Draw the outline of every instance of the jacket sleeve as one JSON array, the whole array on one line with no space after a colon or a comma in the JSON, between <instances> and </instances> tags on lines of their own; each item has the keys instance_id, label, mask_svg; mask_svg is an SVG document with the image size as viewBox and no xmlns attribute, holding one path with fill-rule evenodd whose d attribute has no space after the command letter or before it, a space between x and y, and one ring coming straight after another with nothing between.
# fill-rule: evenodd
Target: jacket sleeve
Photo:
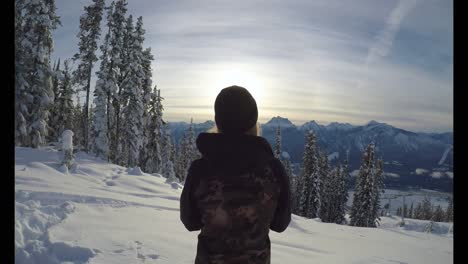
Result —
<instances>
[{"instance_id":1,"label":"jacket sleeve","mask_svg":"<svg viewBox=\"0 0 468 264\"><path fill-rule=\"evenodd\" d=\"M282 164L279 160L275 158L273 164L273 170L276 177L278 177L279 182L280 186L280 192L276 209L273 219L270 225L270 229L277 232L283 232L288 226L291 220L291 201L290 186L289 179Z\"/></svg>"},{"instance_id":2,"label":"jacket sleeve","mask_svg":"<svg viewBox=\"0 0 468 264\"><path fill-rule=\"evenodd\" d=\"M200 213L198 209L196 201L193 194L195 190L200 178L200 174L201 160L194 160L190 166L182 192L180 200L180 218L182 222L188 231L193 231L200 230L202 226Z\"/></svg>"}]
</instances>

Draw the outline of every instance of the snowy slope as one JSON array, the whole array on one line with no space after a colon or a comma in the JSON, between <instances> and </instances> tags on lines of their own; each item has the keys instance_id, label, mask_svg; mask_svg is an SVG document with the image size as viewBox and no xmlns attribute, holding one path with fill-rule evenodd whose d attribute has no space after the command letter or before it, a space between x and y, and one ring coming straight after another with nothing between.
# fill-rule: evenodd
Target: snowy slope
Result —
<instances>
[{"instance_id":1,"label":"snowy slope","mask_svg":"<svg viewBox=\"0 0 468 264\"><path fill-rule=\"evenodd\" d=\"M66 174L59 171L60 152L52 149L40 149L16 148L15 159L15 253L17 263L193 263L196 250L196 239L198 232L187 232L179 219L179 209L180 184L165 184L165 178L158 175L140 174L81 153L77 155L78 168ZM398 219L384 217L381 228L372 229L322 223L317 219L310 220L293 215L292 222L286 231L279 234L271 231L272 253L272 263L453 263L453 236L448 232L449 224L438 224L434 234L421 233L426 222L414 220L402 228L396 226Z\"/></svg>"}]
</instances>

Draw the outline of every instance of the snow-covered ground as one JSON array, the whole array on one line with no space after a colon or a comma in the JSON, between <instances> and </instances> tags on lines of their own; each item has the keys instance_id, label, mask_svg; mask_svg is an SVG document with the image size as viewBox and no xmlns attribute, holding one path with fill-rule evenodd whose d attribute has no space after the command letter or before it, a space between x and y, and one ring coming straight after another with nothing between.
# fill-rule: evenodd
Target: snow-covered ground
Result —
<instances>
[{"instance_id":1,"label":"snow-covered ground","mask_svg":"<svg viewBox=\"0 0 468 264\"><path fill-rule=\"evenodd\" d=\"M61 152L51 149L16 148L15 160L15 263L193 263L196 250L196 240L198 232L187 232L179 219L179 198L182 186L178 184L167 184L164 177L142 173L137 169L127 169L78 152L76 159L78 166L67 173L59 171ZM397 227L398 217L384 217L380 228L361 228L324 223L317 219L307 219L294 215L287 231L279 234L272 231L270 235L272 246L272 263L412 263L453 263L453 236L449 231L450 223L435 223L433 234L423 232L427 222L407 219L405 227Z\"/></svg>"}]
</instances>

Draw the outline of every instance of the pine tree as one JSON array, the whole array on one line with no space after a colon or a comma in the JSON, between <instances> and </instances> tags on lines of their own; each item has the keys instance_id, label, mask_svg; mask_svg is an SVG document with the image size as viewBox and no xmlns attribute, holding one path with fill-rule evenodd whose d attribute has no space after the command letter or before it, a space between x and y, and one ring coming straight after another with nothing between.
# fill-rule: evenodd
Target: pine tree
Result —
<instances>
[{"instance_id":1,"label":"pine tree","mask_svg":"<svg viewBox=\"0 0 468 264\"><path fill-rule=\"evenodd\" d=\"M71 71L69 67L69 60L65 60L64 65L64 69L62 73L63 77L58 89L58 98L56 99L57 115L56 119L58 124L57 131L58 134L62 135L63 131L73 129L73 122L74 108L73 101L72 97L74 93L72 86L72 80Z\"/></svg>"},{"instance_id":2,"label":"pine tree","mask_svg":"<svg viewBox=\"0 0 468 264\"><path fill-rule=\"evenodd\" d=\"M174 165L171 159L171 153L173 149L172 145L172 141L171 137L170 130L166 128L165 133L163 148L162 161L163 164L162 175L167 178L166 182L172 182L177 181L177 179L175 175L174 166Z\"/></svg>"},{"instance_id":3,"label":"pine tree","mask_svg":"<svg viewBox=\"0 0 468 264\"><path fill-rule=\"evenodd\" d=\"M434 211L433 216L433 220L436 222L442 222L446 219L444 219L445 214L444 216L444 211L442 209L440 205L438 205Z\"/></svg>"},{"instance_id":4,"label":"pine tree","mask_svg":"<svg viewBox=\"0 0 468 264\"><path fill-rule=\"evenodd\" d=\"M413 215L414 219L417 219L422 220L423 218L422 204L420 203L418 203L414 211Z\"/></svg>"},{"instance_id":5,"label":"pine tree","mask_svg":"<svg viewBox=\"0 0 468 264\"><path fill-rule=\"evenodd\" d=\"M98 59L96 55L96 51L98 47L97 43L101 34L101 29L100 24L102 19L105 2L104 0L93 0L93 4L84 7L84 13L80 17L80 30L77 36L79 40L78 46L80 51L73 56L73 61L80 61L74 73L74 83L79 84L86 93L86 99L84 104L83 119L83 134L84 150L88 153L89 137L89 124L90 116L89 112L90 90L93 65Z\"/></svg>"},{"instance_id":6,"label":"pine tree","mask_svg":"<svg viewBox=\"0 0 468 264\"><path fill-rule=\"evenodd\" d=\"M152 76L151 63L154 58L151 53L151 49L149 48L143 52L142 61L142 65L144 76L142 83L142 98L143 112L142 121L143 129L142 142L142 146L140 152L140 167L145 168L146 161L148 160L148 145L150 141L150 126L149 128L150 120L150 107L152 87Z\"/></svg>"},{"instance_id":7,"label":"pine tree","mask_svg":"<svg viewBox=\"0 0 468 264\"><path fill-rule=\"evenodd\" d=\"M142 52L143 36L144 32L142 28L142 21L141 16L138 20L134 31L132 16L130 15L127 21L127 29L129 37L128 56L128 63L125 71L126 75L120 87L122 91L120 95L121 102L123 103L122 120L125 120L125 124L117 123L117 130L122 129L123 133L117 131L115 135L125 135L122 141L120 136L117 138L120 142L124 141L124 153L117 153L118 158L122 155L123 159L119 159L125 164L130 167L134 167L138 165L140 161L139 155L142 145L141 139L143 135L143 112L142 97L143 93L142 84L144 77L142 65Z\"/></svg>"},{"instance_id":8,"label":"pine tree","mask_svg":"<svg viewBox=\"0 0 468 264\"><path fill-rule=\"evenodd\" d=\"M316 187L319 187L318 184L317 178L319 178L319 162L317 156L316 142L316 138L315 133L311 130L306 136L306 142L303 159L303 164L301 180L299 187L300 191L299 206L298 213L302 216L309 218L313 218L317 217L318 212L319 208L319 199L318 195L320 190Z\"/></svg>"},{"instance_id":9,"label":"pine tree","mask_svg":"<svg viewBox=\"0 0 468 264\"><path fill-rule=\"evenodd\" d=\"M60 20L56 13L55 0L39 0L37 1L17 1L15 8L15 32L19 36L15 36L15 55L19 56L15 60L15 85L16 90L15 95L16 99L15 108L16 112L15 123L15 140L17 145L22 145L36 148L45 143L48 130L48 122L49 111L54 99L52 87L52 71L50 65L50 57L53 47L52 31L56 29L60 24Z\"/></svg>"},{"instance_id":10,"label":"pine tree","mask_svg":"<svg viewBox=\"0 0 468 264\"><path fill-rule=\"evenodd\" d=\"M50 109L49 117L48 122L49 128L47 140L50 142L59 142L62 135L58 132L60 124L58 120L59 110L58 106L59 90L59 83L63 78L62 72L60 69L60 59L58 59L58 62L54 64L54 65L51 77L52 79L52 85L53 95L54 101Z\"/></svg>"},{"instance_id":11,"label":"pine tree","mask_svg":"<svg viewBox=\"0 0 468 264\"><path fill-rule=\"evenodd\" d=\"M378 159L377 161L376 159L375 166L374 164L375 170L374 169L372 177L373 175L372 193L373 197L372 198L372 203L371 214L369 220L369 226L375 226L379 224L380 218L378 213L381 208L380 203L380 197L384 190L383 165L384 163L382 159Z\"/></svg>"},{"instance_id":12,"label":"pine tree","mask_svg":"<svg viewBox=\"0 0 468 264\"><path fill-rule=\"evenodd\" d=\"M356 182L355 191L350 216L351 220L349 224L353 226L370 227L375 227L375 220L374 208L376 208L375 203L375 187L374 189L375 179L374 144L370 143L367 147L364 153Z\"/></svg>"},{"instance_id":13,"label":"pine tree","mask_svg":"<svg viewBox=\"0 0 468 264\"><path fill-rule=\"evenodd\" d=\"M413 211L413 204L412 202L408 213L408 218L414 218Z\"/></svg>"},{"instance_id":14,"label":"pine tree","mask_svg":"<svg viewBox=\"0 0 468 264\"><path fill-rule=\"evenodd\" d=\"M334 222L338 224L342 224L346 221L345 216L346 212L345 209L348 199L348 180L349 176L348 169L348 164L347 159L344 165L339 165L337 173L338 173L337 178L336 186L337 186L336 190L337 196L336 198L337 206L334 217Z\"/></svg>"},{"instance_id":15,"label":"pine tree","mask_svg":"<svg viewBox=\"0 0 468 264\"><path fill-rule=\"evenodd\" d=\"M160 173L162 168L162 161L161 152L162 148L161 144L162 140L162 113L163 109L162 102L163 99L160 94L160 90L155 87L151 97L149 115L149 122L148 126L149 132L149 141L147 153L148 153L148 158L145 165L145 168L148 173Z\"/></svg>"},{"instance_id":16,"label":"pine tree","mask_svg":"<svg viewBox=\"0 0 468 264\"><path fill-rule=\"evenodd\" d=\"M453 222L453 198L450 198L449 203L449 204L445 213L445 221L448 222Z\"/></svg>"},{"instance_id":17,"label":"pine tree","mask_svg":"<svg viewBox=\"0 0 468 264\"><path fill-rule=\"evenodd\" d=\"M331 174L328 165L328 161L327 156L325 152L319 152L320 176L321 186L320 191L321 189L320 196L320 206L319 213L320 217L323 222L333 222L334 209L334 205L332 199L334 198L333 194L337 192L335 191L336 183L335 183L337 176L335 175L339 172L335 169Z\"/></svg>"},{"instance_id":18,"label":"pine tree","mask_svg":"<svg viewBox=\"0 0 468 264\"><path fill-rule=\"evenodd\" d=\"M275 143L274 156L279 159L281 158L282 151L280 150L282 149L281 144L281 133L280 126L278 126L276 130L276 138Z\"/></svg>"},{"instance_id":19,"label":"pine tree","mask_svg":"<svg viewBox=\"0 0 468 264\"><path fill-rule=\"evenodd\" d=\"M422 209L421 207L422 213L422 218L423 220L427 220L431 219L433 214L432 209L432 205L428 196L426 195L422 202Z\"/></svg>"}]
</instances>

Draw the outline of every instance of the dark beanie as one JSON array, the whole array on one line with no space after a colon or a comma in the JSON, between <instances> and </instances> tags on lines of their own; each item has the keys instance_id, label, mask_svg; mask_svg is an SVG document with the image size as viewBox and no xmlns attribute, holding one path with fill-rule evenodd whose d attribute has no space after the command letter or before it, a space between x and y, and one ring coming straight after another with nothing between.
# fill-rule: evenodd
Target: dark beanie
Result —
<instances>
[{"instance_id":1,"label":"dark beanie","mask_svg":"<svg viewBox=\"0 0 468 264\"><path fill-rule=\"evenodd\" d=\"M231 86L221 90L215 101L215 121L217 126L223 133L232 134L242 134L256 124L258 116L258 112L256 102L247 89L239 86Z\"/></svg>"}]
</instances>

